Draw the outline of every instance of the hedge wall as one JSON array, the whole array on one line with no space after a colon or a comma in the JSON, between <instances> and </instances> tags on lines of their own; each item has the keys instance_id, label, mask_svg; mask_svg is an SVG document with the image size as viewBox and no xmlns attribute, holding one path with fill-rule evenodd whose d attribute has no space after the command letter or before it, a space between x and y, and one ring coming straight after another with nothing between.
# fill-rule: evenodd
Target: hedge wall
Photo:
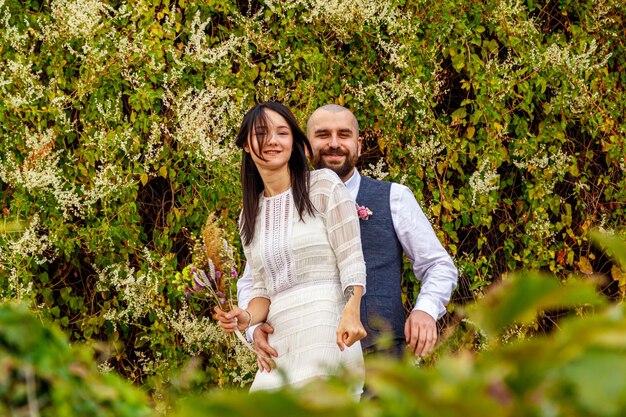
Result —
<instances>
[{"instance_id":1,"label":"hedge wall","mask_svg":"<svg viewBox=\"0 0 626 417\"><path fill-rule=\"evenodd\" d=\"M3 211L0 233L0 298L26 300L34 310L62 325L73 341L96 345L103 340L111 344L100 358L102 369L116 369L132 380L146 382L198 355L205 373L198 385L246 385L254 370L254 360L241 346L219 333L209 317L210 302L184 297L173 281L190 259L192 245L209 213L217 213L229 240L239 246L235 223L241 200L238 182L239 155L232 142L243 113L258 100L279 100L292 108L302 124L316 107L331 102L347 105L357 115L367 147L360 169L371 175L404 183L412 189L462 273L454 301L459 305L480 296L485 288L510 271L525 268L548 270L565 279L573 273L602 273L612 278L602 289L612 298L624 299L626 279L621 269L591 247L585 235L592 226L623 235L626 195L624 2L617 0L504 1L414 0L179 1L170 0L0 0L0 202ZM420 287L407 269L406 299L410 304Z\"/></svg>"}]
</instances>

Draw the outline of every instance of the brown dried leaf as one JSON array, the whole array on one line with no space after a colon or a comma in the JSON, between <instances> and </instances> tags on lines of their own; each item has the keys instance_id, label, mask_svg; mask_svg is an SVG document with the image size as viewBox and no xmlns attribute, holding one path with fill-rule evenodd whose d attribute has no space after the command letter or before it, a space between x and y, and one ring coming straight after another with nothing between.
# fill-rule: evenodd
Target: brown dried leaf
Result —
<instances>
[{"instance_id":1,"label":"brown dried leaf","mask_svg":"<svg viewBox=\"0 0 626 417\"><path fill-rule=\"evenodd\" d=\"M593 268L589 260L584 256L582 256L578 262L578 266L581 272L585 274L589 275L593 274Z\"/></svg>"}]
</instances>

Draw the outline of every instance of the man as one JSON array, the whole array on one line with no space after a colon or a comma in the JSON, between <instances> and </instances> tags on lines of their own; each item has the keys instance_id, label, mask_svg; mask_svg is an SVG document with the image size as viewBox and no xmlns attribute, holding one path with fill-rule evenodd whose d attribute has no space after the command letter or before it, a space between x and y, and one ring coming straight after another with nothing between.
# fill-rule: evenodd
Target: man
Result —
<instances>
[{"instance_id":1,"label":"man","mask_svg":"<svg viewBox=\"0 0 626 417\"><path fill-rule=\"evenodd\" d=\"M396 183L384 182L361 176L355 168L361 153L362 139L359 135L358 121L348 109L338 105L330 104L317 109L310 117L307 124L307 134L312 146L311 162L316 169L329 167L342 179L360 207L361 237L367 272L366 293L361 303L361 320L368 334L360 343L365 352L383 350L396 356L401 355L405 345L417 356L424 356L432 351L437 340L436 320L446 313L445 307L457 283L457 270L448 254L442 246L412 193L407 187ZM402 255L403 251L412 263L415 276L423 282L413 311L406 318L401 297L401 285L403 264ZM267 343L267 334L274 330L266 323L255 329L253 336L261 370L270 370L273 366L272 356L277 356L277 352ZM252 280L248 267L238 282L238 297L241 308L247 306ZM382 348L379 344L380 335L387 333L391 335L391 347Z\"/></svg>"}]
</instances>

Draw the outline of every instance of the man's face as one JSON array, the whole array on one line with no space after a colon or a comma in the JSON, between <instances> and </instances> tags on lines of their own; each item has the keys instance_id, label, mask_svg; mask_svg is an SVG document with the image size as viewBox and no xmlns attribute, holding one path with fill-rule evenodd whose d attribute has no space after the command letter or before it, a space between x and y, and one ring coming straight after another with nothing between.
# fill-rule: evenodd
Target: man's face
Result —
<instances>
[{"instance_id":1,"label":"man's face","mask_svg":"<svg viewBox=\"0 0 626 417\"><path fill-rule=\"evenodd\" d=\"M316 110L310 118L307 134L313 150L311 161L315 169L328 168L334 171L344 182L351 177L361 152L361 139L358 135L352 113L348 111L333 112L322 110Z\"/></svg>"}]
</instances>

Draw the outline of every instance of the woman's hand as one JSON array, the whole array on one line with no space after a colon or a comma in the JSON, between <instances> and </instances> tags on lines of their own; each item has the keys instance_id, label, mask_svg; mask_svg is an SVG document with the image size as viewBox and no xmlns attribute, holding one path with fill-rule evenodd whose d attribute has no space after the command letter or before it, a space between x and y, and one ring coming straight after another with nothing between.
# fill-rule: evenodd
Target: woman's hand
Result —
<instances>
[{"instance_id":1,"label":"woman's hand","mask_svg":"<svg viewBox=\"0 0 626 417\"><path fill-rule=\"evenodd\" d=\"M238 307L235 307L231 310L227 312L218 307L215 307L214 310L216 314L216 317L219 322L220 327L227 333L231 333L235 331L235 329L244 330L250 325L251 315L247 311L242 309Z\"/></svg>"},{"instance_id":2,"label":"woman's hand","mask_svg":"<svg viewBox=\"0 0 626 417\"><path fill-rule=\"evenodd\" d=\"M356 342L364 338L367 334L360 320L360 312L347 309L344 309L339 325L336 332L337 340L337 344L341 351L343 351L345 347L350 347Z\"/></svg>"}]
</instances>

